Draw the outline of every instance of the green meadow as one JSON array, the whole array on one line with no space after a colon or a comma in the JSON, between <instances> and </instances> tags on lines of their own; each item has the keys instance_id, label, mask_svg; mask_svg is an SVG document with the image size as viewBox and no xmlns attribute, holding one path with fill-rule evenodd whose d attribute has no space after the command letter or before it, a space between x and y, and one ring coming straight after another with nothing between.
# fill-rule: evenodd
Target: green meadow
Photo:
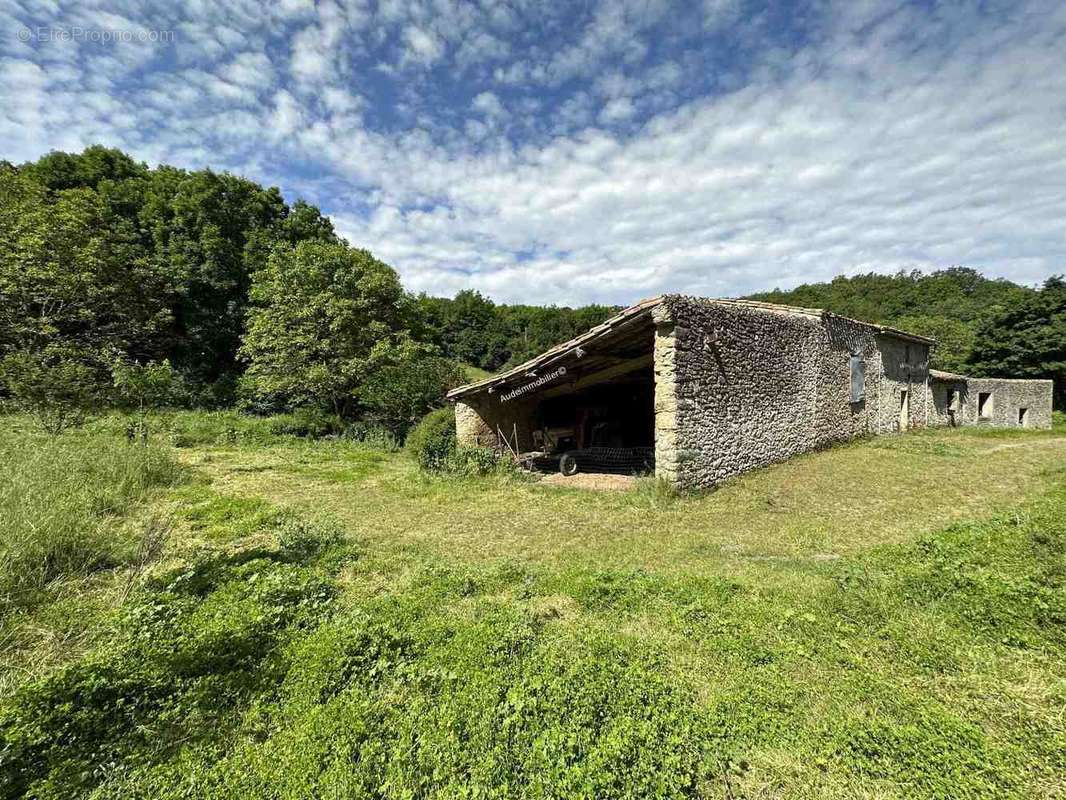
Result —
<instances>
[{"instance_id":1,"label":"green meadow","mask_svg":"<svg viewBox=\"0 0 1066 800\"><path fill-rule=\"evenodd\" d=\"M645 478L626 491L601 492L548 486L507 472L474 478L427 476L389 442L300 437L286 420L178 411L159 415L148 446L126 442L122 417L104 417L52 438L20 416L0 421L0 797L63 798L652 798L901 798L1062 797L1066 790L1066 424L1049 431L935 430L854 442L758 471L703 494L676 494Z\"/></svg>"}]
</instances>

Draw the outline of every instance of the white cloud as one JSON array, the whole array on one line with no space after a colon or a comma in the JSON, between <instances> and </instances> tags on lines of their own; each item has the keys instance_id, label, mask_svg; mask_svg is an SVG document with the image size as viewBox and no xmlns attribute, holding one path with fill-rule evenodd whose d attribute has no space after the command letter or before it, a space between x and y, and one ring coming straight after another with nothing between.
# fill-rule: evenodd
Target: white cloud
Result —
<instances>
[{"instance_id":1,"label":"white cloud","mask_svg":"<svg viewBox=\"0 0 1066 800\"><path fill-rule=\"evenodd\" d=\"M315 7L314 0L279 0L278 5L278 10L283 16L293 18L303 18L313 15Z\"/></svg>"},{"instance_id":2,"label":"white cloud","mask_svg":"<svg viewBox=\"0 0 1066 800\"><path fill-rule=\"evenodd\" d=\"M636 112L636 110L631 99L626 97L619 97L611 100L605 105L600 113L599 118L602 123L607 124L626 120L632 117Z\"/></svg>"},{"instance_id":3,"label":"white cloud","mask_svg":"<svg viewBox=\"0 0 1066 800\"><path fill-rule=\"evenodd\" d=\"M334 114L345 115L352 114L361 110L364 104L363 99L341 88L329 86L324 88L322 92L323 103L328 110Z\"/></svg>"},{"instance_id":4,"label":"white cloud","mask_svg":"<svg viewBox=\"0 0 1066 800\"><path fill-rule=\"evenodd\" d=\"M506 42L491 34L483 31L479 31L462 40L456 52L456 63L462 67L466 67L488 61L495 61L503 58L509 53L509 48Z\"/></svg>"},{"instance_id":5,"label":"white cloud","mask_svg":"<svg viewBox=\"0 0 1066 800\"><path fill-rule=\"evenodd\" d=\"M220 69L220 76L230 82L241 86L255 88L272 86L275 77L272 63L266 55L260 52L253 52L249 51L237 55L227 64Z\"/></svg>"},{"instance_id":6,"label":"white cloud","mask_svg":"<svg viewBox=\"0 0 1066 800\"><path fill-rule=\"evenodd\" d=\"M664 290L727 295L858 271L967 264L1029 283L1066 268L1066 155L1060 136L1066 124L1066 6L1035 0L1013 6L1009 15L959 4L933 13L879 1L831 4L824 14L809 10L810 40L796 51L774 45L752 54L755 64L725 63L715 92L679 105L706 62L679 48L658 64L633 63L647 48L632 39L671 22L672 12L661 2L601 3L586 26L555 50L522 47L522 5L500 15L451 0L381 3L374 11L357 2L288 5L265 14L251 0L230 0L183 27L169 66L153 51L11 48L0 66L0 159L28 160L53 147L76 149L97 141L129 148L137 158L232 170L320 201L352 242L369 247L399 268L410 288L442 293L473 286L501 299L537 302L626 302ZM702 15L728 27L739 12L734 3L716 3ZM438 94L429 76L455 69L455 95ZM133 3L112 13L148 26ZM563 95L538 91L537 86L573 80ZM546 30L562 30L564 23L545 17ZM442 66L429 73L399 67ZM315 166L296 175L292 163ZM373 126L383 112L391 125ZM382 75L367 65L385 61Z\"/></svg>"},{"instance_id":7,"label":"white cloud","mask_svg":"<svg viewBox=\"0 0 1066 800\"><path fill-rule=\"evenodd\" d=\"M491 92L482 92L474 98L471 104L472 108L486 117L490 119L502 119L506 117L507 113L503 105L497 96Z\"/></svg>"},{"instance_id":8,"label":"white cloud","mask_svg":"<svg viewBox=\"0 0 1066 800\"><path fill-rule=\"evenodd\" d=\"M444 51L444 44L432 31L411 25L403 30L403 39L405 48L401 61L406 64L411 63L426 66L431 65L441 57Z\"/></svg>"},{"instance_id":9,"label":"white cloud","mask_svg":"<svg viewBox=\"0 0 1066 800\"><path fill-rule=\"evenodd\" d=\"M311 25L298 32L293 38L291 56L291 70L298 80L309 81L315 81L324 78L330 71L332 60L332 53L324 39L324 32L316 25Z\"/></svg>"},{"instance_id":10,"label":"white cloud","mask_svg":"<svg viewBox=\"0 0 1066 800\"><path fill-rule=\"evenodd\" d=\"M305 119L302 109L291 93L285 90L279 90L274 97L274 107L270 119L271 128L270 132L280 137L290 136L297 131L304 125Z\"/></svg>"}]
</instances>

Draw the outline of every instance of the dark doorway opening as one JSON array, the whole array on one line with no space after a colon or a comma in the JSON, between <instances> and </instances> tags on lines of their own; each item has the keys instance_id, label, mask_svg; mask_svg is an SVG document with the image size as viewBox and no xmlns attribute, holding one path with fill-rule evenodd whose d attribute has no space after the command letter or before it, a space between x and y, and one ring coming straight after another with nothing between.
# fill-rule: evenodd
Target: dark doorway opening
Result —
<instances>
[{"instance_id":1,"label":"dark doorway opening","mask_svg":"<svg viewBox=\"0 0 1066 800\"><path fill-rule=\"evenodd\" d=\"M650 365L645 364L630 372L612 377L599 383L561 387L547 394L537 406L535 414L534 444L540 456L530 460L530 466L551 470L558 468L568 475L574 472L606 472L628 474L649 472L654 466L654 375Z\"/></svg>"},{"instance_id":2,"label":"dark doorway opening","mask_svg":"<svg viewBox=\"0 0 1066 800\"><path fill-rule=\"evenodd\" d=\"M992 394L989 392L978 392L978 415L979 419L990 419L992 415Z\"/></svg>"}]
</instances>

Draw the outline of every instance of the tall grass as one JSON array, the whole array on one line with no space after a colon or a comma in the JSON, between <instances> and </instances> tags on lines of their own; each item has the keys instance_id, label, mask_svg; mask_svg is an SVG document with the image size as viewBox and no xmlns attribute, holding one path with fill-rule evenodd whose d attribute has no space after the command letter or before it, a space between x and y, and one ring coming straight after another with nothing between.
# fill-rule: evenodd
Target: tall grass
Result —
<instances>
[{"instance_id":1,"label":"tall grass","mask_svg":"<svg viewBox=\"0 0 1066 800\"><path fill-rule=\"evenodd\" d=\"M399 449L399 444L393 434L382 428L362 423L347 423L338 416L310 409L298 409L293 412L268 416L258 416L237 411L167 410L154 412L149 419L150 437L180 448L191 448L205 446L236 446L249 447L279 444L301 440L337 439L349 444L391 452ZM131 424L131 419L126 413L113 412L103 414L90 422L85 428L90 433L124 436Z\"/></svg>"},{"instance_id":2,"label":"tall grass","mask_svg":"<svg viewBox=\"0 0 1066 800\"><path fill-rule=\"evenodd\" d=\"M135 556L136 546L117 533L117 518L156 487L176 482L180 467L168 454L158 448L129 445L112 437L72 434L56 438L19 433L17 421L5 418L6 429L0 436L0 612L29 602L52 581L60 577L84 575Z\"/></svg>"}]
</instances>

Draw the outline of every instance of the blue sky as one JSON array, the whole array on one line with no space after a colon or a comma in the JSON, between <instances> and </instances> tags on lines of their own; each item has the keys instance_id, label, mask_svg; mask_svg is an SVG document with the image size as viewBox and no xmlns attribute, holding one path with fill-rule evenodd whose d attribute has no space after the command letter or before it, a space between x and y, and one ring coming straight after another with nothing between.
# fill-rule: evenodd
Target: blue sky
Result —
<instances>
[{"instance_id":1,"label":"blue sky","mask_svg":"<svg viewBox=\"0 0 1066 800\"><path fill-rule=\"evenodd\" d=\"M0 0L0 158L23 162L52 149L78 150L94 142L119 147L148 162L232 170L318 204L353 244L369 248L399 270L408 288L443 295L471 287L504 302L625 303L666 291L725 296L859 272L966 265L1028 284L1066 270L1066 2L910 3L856 0L758 4L734 0L695 2L596 0L578 3L329 0L150 2L135 0Z\"/></svg>"}]
</instances>

